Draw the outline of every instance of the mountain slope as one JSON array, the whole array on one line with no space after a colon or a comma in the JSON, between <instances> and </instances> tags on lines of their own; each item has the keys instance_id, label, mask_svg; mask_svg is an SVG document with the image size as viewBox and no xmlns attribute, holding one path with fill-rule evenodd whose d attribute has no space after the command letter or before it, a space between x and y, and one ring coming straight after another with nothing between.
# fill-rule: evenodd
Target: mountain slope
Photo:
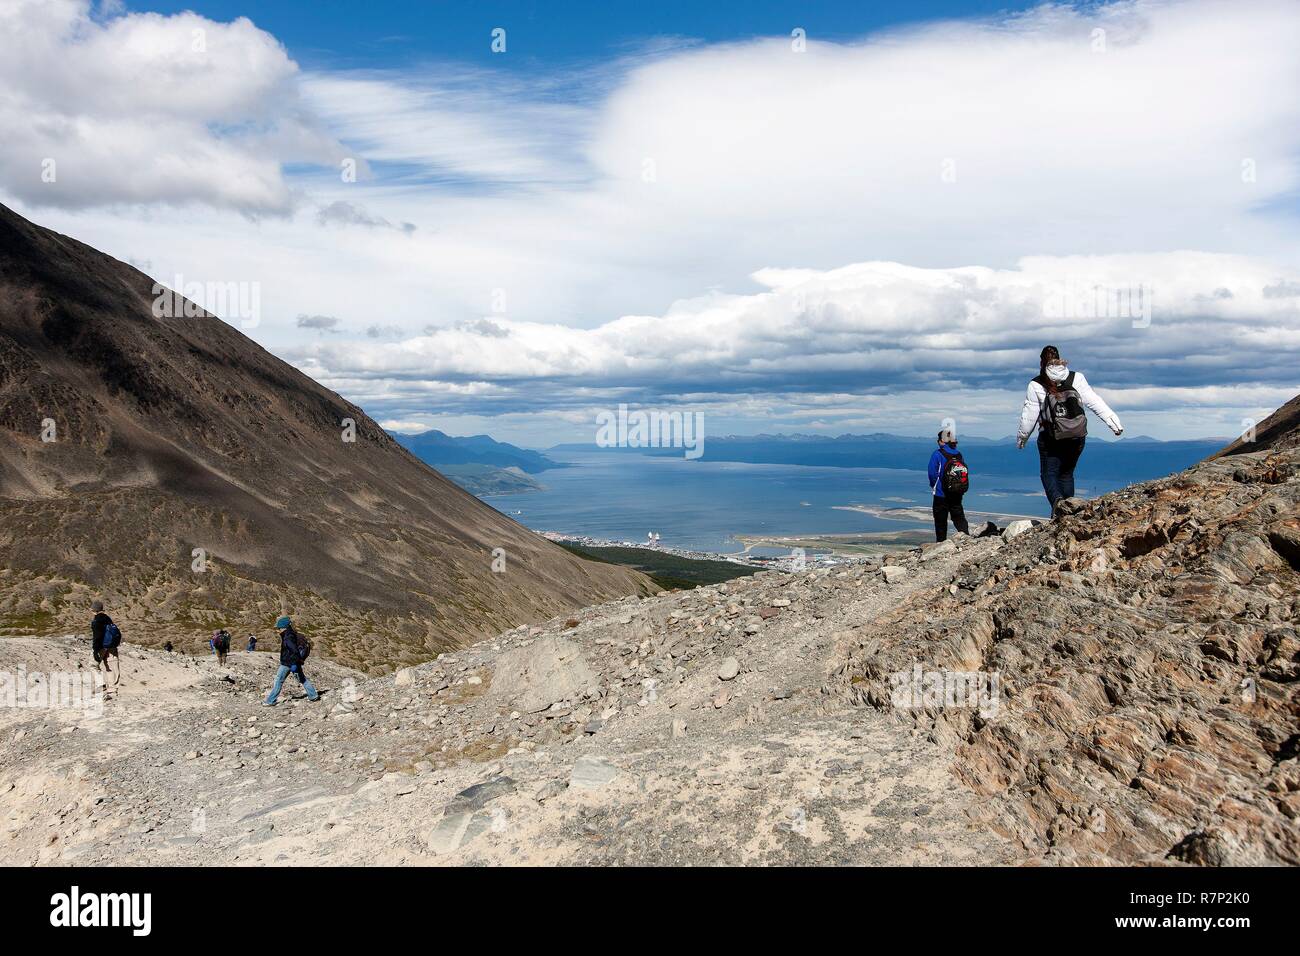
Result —
<instances>
[{"instance_id":1,"label":"mountain slope","mask_svg":"<svg viewBox=\"0 0 1300 956\"><path fill-rule=\"evenodd\" d=\"M213 315L156 319L152 279L115 259L0 208L0 550L0 628L63 631L86 626L90 598L101 595L133 641L151 643L195 641L216 625L263 633L281 610L296 614L327 655L352 666L370 668L410 661L514 624L649 587L636 573L580 560L514 523L422 464L356 407L272 355ZM492 572L493 549L504 551L505 573ZM345 441L344 419L355 422L355 441Z\"/></svg>"},{"instance_id":2,"label":"mountain slope","mask_svg":"<svg viewBox=\"0 0 1300 956\"><path fill-rule=\"evenodd\" d=\"M1280 450L1294 448L1300 444L1300 394L1275 411L1256 426L1253 435L1244 435L1236 439L1210 457L1217 458L1247 453L1265 448Z\"/></svg>"},{"instance_id":3,"label":"mountain slope","mask_svg":"<svg viewBox=\"0 0 1300 956\"><path fill-rule=\"evenodd\" d=\"M544 489L544 484L516 467L500 468L488 465L470 463L437 466L440 473L476 496L488 496L525 493Z\"/></svg>"},{"instance_id":4,"label":"mountain slope","mask_svg":"<svg viewBox=\"0 0 1300 956\"><path fill-rule=\"evenodd\" d=\"M0 707L0 816L12 821L0 862L11 864L865 864L1300 864L1300 448L1285 445L1275 443L1070 507L1060 520L977 540L959 534L942 544L834 570L771 572L639 601L632 597L513 630L406 670L370 679L322 666L320 703L294 697L269 715L258 702L276 672L274 654L234 654L228 666L126 646L121 687L99 708ZM85 661L82 641L0 639L0 672L69 672ZM991 679L986 693L946 698L948 680L972 672ZM945 695L916 697L906 684L915 673L945 678Z\"/></svg>"},{"instance_id":5,"label":"mountain slope","mask_svg":"<svg viewBox=\"0 0 1300 956\"><path fill-rule=\"evenodd\" d=\"M899 714L953 750L956 777L985 800L980 818L987 827L1052 862L1181 862L1201 864L1300 864L1300 457L1298 397L1265 422L1248 450L1234 442L1213 458L1167 478L1135 485L1086 503L1071 498L1064 516L961 568L950 589L901 606L841 660L833 687L860 704L900 712L890 701L888 675L920 661L926 669L999 673L1006 698L992 721L962 709L931 708Z\"/></svg>"}]
</instances>

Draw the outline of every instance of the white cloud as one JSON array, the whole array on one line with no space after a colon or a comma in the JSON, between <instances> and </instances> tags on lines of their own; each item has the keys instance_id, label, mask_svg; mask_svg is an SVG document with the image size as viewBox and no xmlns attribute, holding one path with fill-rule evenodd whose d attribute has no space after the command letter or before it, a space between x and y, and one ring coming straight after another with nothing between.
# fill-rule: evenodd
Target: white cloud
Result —
<instances>
[{"instance_id":1,"label":"white cloud","mask_svg":"<svg viewBox=\"0 0 1300 956\"><path fill-rule=\"evenodd\" d=\"M453 70L424 70L392 76L376 71L307 75L302 82L303 99L315 112L328 117L334 131L363 154L368 162L407 167L397 178L438 183L461 182L498 185L581 181L587 174L577 147L585 138L592 113L586 106L543 98L538 85L512 80L510 76L462 67Z\"/></svg>"},{"instance_id":2,"label":"white cloud","mask_svg":"<svg viewBox=\"0 0 1300 956\"><path fill-rule=\"evenodd\" d=\"M1010 428L1043 343L1054 343L1133 424L1168 437L1234 433L1243 417L1259 417L1300 391L1294 337L1300 330L1300 298L1267 293L1295 275L1247 256L1182 252L1144 255L1027 258L1014 269L922 269L877 261L829 270L768 271L754 277L771 291L748 295L713 295L677 303L662 316L627 316L590 329L496 319L491 337L467 324L389 343L316 342L289 351L310 374L368 405L398 410L406 421L434 422L418 413L431 406L452 419L494 415L492 428L523 442L521 415L539 404L571 424L594 421L595 410L628 400L704 409L721 423L807 431L810 417L821 431L924 429L959 409L966 428L998 436ZM557 441L566 431L553 427L544 432Z\"/></svg>"},{"instance_id":3,"label":"white cloud","mask_svg":"<svg viewBox=\"0 0 1300 956\"><path fill-rule=\"evenodd\" d=\"M591 329L504 319L442 328L398 342L314 344L290 351L321 374L478 381L577 380L597 387L689 391L703 385L728 391L787 390L804 377L808 388L826 388L825 375L872 376L883 389L955 374L976 381L1004 377L1009 363L1024 365L1045 341L1106 359L1129 380L1154 362L1175 361L1189 377L1200 377L1199 364L1254 353L1258 344L1283 341L1300 329L1300 297L1269 296L1265 290L1292 279L1277 266L1235 255L1182 252L1165 254L1025 258L1016 269L923 269L886 262L863 263L828 271L762 271L753 278L771 290L749 295L713 294L676 303L660 316L625 316Z\"/></svg>"},{"instance_id":4,"label":"white cloud","mask_svg":"<svg viewBox=\"0 0 1300 956\"><path fill-rule=\"evenodd\" d=\"M95 19L87 0L7 0L0 12L0 128L5 138L0 175L8 192L34 206L88 207L127 203L205 203L252 213L283 213L291 207L291 189L283 176L282 163L298 161L336 162L342 150L299 105L296 82L297 67L274 38L243 18L224 25L187 12L170 17L136 12ZM53 160L53 181L46 171Z\"/></svg>"},{"instance_id":5,"label":"white cloud","mask_svg":"<svg viewBox=\"0 0 1300 956\"><path fill-rule=\"evenodd\" d=\"M497 415L524 428L539 411L559 421L614 401L698 400L738 425L816 419L828 427L942 402L949 382L995 417L1048 337L1075 355L1101 387L1134 397L1163 393L1149 414L1170 424L1205 395L1238 409L1297 384L1300 253L1291 201L1300 180L1300 7L1287 0L1139 0L1102 6L1047 6L1009 19L935 24L792 52L788 38L668 49L565 76L456 75L448 69L300 73L276 40L248 24L134 14L94 23L81 3L21 4L0 19L0 43L21 49L23 68L0 64L0 131L16 148L0 157L0 189L30 205L53 202L31 167L50 142L80 157L81 178L60 179L64 208L36 218L168 276L260 281L264 298L259 340L378 414L409 422L424 414ZM1052 320L1043 299L1069 279L1154 286L1153 322ZM230 209L163 231L150 219L171 203L198 200ZM358 159L362 180L344 184L335 171L284 173L290 157L333 163L342 155ZM204 23L219 55L199 74L184 48L192 22ZM326 338L294 326L297 314L339 316L340 334ZM297 213L250 223L243 213L293 210ZM116 207L124 201L156 202L154 212ZM78 53L62 76L52 63Z\"/></svg>"}]
</instances>

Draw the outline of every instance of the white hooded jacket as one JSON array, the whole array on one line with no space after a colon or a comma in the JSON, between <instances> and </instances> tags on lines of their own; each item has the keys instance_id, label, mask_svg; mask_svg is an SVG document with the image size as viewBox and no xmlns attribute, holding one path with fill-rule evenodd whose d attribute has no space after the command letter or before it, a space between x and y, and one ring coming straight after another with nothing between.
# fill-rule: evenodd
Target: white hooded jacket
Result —
<instances>
[{"instance_id":1,"label":"white hooded jacket","mask_svg":"<svg viewBox=\"0 0 1300 956\"><path fill-rule=\"evenodd\" d=\"M1037 424L1043 420L1046 389L1036 381L1030 380L1018 427L1018 444L1023 447ZM1119 418L1113 411L1091 388L1081 372L1075 371L1073 387L1079 394L1084 404L1118 436L1124 431ZM1046 373L1053 382L1063 382L1069 374L1069 369L1064 365L1054 365L1047 366Z\"/></svg>"}]
</instances>

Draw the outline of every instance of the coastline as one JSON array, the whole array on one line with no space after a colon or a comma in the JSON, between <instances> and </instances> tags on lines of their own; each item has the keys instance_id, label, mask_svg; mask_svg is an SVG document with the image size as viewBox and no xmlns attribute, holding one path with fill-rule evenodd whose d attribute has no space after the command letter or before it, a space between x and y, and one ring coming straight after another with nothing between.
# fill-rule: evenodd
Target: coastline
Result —
<instances>
[{"instance_id":1,"label":"coastline","mask_svg":"<svg viewBox=\"0 0 1300 956\"><path fill-rule=\"evenodd\" d=\"M927 529L901 529L897 531L784 535L734 534L733 538L744 546L740 552L730 553L711 552L622 540L603 539L585 535L540 530L534 532L552 542L591 548L609 548L627 551L652 551L686 560L729 563L760 570L798 571L818 567L833 567L857 563L872 557L913 550L933 540L933 532ZM768 556L750 554L753 549L763 547L789 551L788 554Z\"/></svg>"},{"instance_id":2,"label":"coastline","mask_svg":"<svg viewBox=\"0 0 1300 956\"><path fill-rule=\"evenodd\" d=\"M534 532L552 542L591 548L610 548L631 551L652 551L687 560L707 562L724 562L760 570L796 571L812 567L828 567L851 563L866 556L866 552L856 553L825 548L823 553L813 553L808 545L779 543L765 544L755 540L762 536L734 535L735 539L747 546L739 553L710 552L621 540L602 539L585 535L539 530ZM793 549L803 547L805 552L801 560L800 555L758 556L747 553L753 548L761 546ZM780 538L770 538L774 542L782 542ZM817 536L819 540L828 536Z\"/></svg>"},{"instance_id":3,"label":"coastline","mask_svg":"<svg viewBox=\"0 0 1300 956\"><path fill-rule=\"evenodd\" d=\"M930 511L921 506L890 508L857 504L831 506L833 510L855 511L886 520L917 522L928 526L933 519ZM974 511L966 510L967 520L971 523L990 521L1000 524L1016 520L1043 521L1045 516L985 511Z\"/></svg>"},{"instance_id":4,"label":"coastline","mask_svg":"<svg viewBox=\"0 0 1300 956\"><path fill-rule=\"evenodd\" d=\"M933 530L920 528L878 532L775 535L749 534L738 534L734 537L746 546L744 553L755 547L802 548L807 552L824 551L841 558L855 557L860 558L907 551L933 541Z\"/></svg>"}]
</instances>

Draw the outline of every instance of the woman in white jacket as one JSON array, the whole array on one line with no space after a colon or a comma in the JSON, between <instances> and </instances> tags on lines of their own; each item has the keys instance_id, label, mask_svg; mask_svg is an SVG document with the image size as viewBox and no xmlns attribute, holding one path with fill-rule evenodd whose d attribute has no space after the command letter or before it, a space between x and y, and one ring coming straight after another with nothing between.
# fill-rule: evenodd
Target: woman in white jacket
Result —
<instances>
[{"instance_id":1,"label":"woman in white jacket","mask_svg":"<svg viewBox=\"0 0 1300 956\"><path fill-rule=\"evenodd\" d=\"M1074 470L1086 440L1086 406L1118 436L1124 432L1118 417L1090 387L1082 373L1071 371L1055 346L1048 345L1040 352L1040 374L1029 382L1019 424L1017 446L1023 449L1035 427L1039 428L1038 443L1041 482L1054 514L1059 501L1074 496Z\"/></svg>"}]
</instances>

